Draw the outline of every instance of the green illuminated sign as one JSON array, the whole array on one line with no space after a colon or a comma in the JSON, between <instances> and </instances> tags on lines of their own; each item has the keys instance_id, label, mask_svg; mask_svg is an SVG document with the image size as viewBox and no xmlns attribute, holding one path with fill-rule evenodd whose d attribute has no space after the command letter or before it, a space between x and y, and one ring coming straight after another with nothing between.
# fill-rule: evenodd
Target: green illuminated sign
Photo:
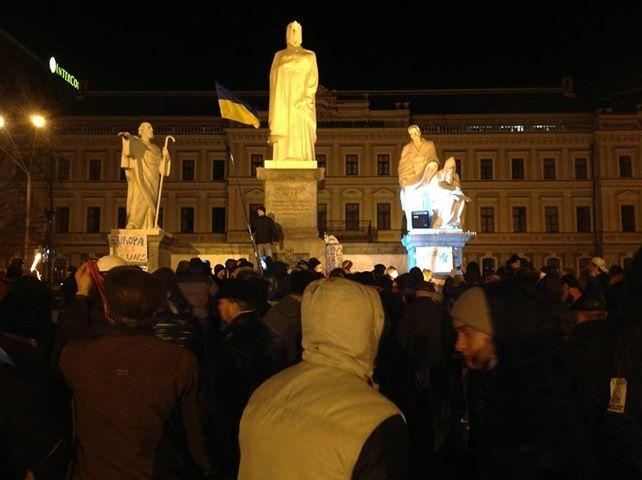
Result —
<instances>
[{"instance_id":1,"label":"green illuminated sign","mask_svg":"<svg viewBox=\"0 0 642 480\"><path fill-rule=\"evenodd\" d=\"M73 87L79 91L79 83L77 79L63 68L57 63L54 57L51 57L49 63L50 71L54 74L59 76Z\"/></svg>"}]
</instances>

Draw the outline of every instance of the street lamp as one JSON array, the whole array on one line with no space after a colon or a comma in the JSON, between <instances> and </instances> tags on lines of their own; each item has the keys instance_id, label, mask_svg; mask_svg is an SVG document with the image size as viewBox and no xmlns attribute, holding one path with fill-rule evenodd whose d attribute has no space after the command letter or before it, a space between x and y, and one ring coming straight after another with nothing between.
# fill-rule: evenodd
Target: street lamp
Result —
<instances>
[{"instance_id":1,"label":"street lamp","mask_svg":"<svg viewBox=\"0 0 642 480\"><path fill-rule=\"evenodd\" d=\"M30 222L32 178L31 165L33 161L35 150L38 130L44 128L46 124L45 118L39 114L31 114L30 119L32 124L35 128L31 156L29 162L25 170L27 184L26 201L25 227L24 248L24 262L27 262L29 250L30 234Z\"/></svg>"},{"instance_id":2,"label":"street lamp","mask_svg":"<svg viewBox=\"0 0 642 480\"><path fill-rule=\"evenodd\" d=\"M42 115L34 114L30 117L32 123L35 127L39 129L43 128L46 124L46 120L45 119Z\"/></svg>"},{"instance_id":3,"label":"street lamp","mask_svg":"<svg viewBox=\"0 0 642 480\"><path fill-rule=\"evenodd\" d=\"M19 169L24 172L26 177L26 198L25 227L23 260L25 268L29 252L30 230L30 221L32 178L31 169L34 157L38 131L46 126L46 118L39 114L35 113L30 116L31 123L35 128L30 159L26 162L15 143L9 131L6 127L4 118L0 116L0 126L5 132L13 147L15 156L2 147L2 149Z\"/></svg>"}]
</instances>

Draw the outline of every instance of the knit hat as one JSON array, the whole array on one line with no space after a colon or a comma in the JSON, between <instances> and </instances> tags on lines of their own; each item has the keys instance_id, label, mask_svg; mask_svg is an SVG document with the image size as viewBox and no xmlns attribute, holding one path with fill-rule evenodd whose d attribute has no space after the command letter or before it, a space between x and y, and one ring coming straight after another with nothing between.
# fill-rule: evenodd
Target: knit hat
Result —
<instances>
[{"instance_id":1,"label":"knit hat","mask_svg":"<svg viewBox=\"0 0 642 480\"><path fill-rule=\"evenodd\" d=\"M606 267L606 263L604 259L600 257L594 257L591 259L591 263L596 266L604 273L608 273L608 268Z\"/></svg>"},{"instance_id":2,"label":"knit hat","mask_svg":"<svg viewBox=\"0 0 642 480\"><path fill-rule=\"evenodd\" d=\"M494 332L488 300L483 289L478 287L474 287L463 292L455 303L451 311L451 316L455 319L476 330L492 335Z\"/></svg>"}]
</instances>

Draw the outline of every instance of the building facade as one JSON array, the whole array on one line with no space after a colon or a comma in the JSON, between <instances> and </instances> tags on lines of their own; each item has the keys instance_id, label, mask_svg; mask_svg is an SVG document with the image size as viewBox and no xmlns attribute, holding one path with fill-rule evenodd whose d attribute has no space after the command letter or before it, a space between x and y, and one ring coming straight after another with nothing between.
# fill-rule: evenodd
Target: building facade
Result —
<instances>
[{"instance_id":1,"label":"building facade","mask_svg":"<svg viewBox=\"0 0 642 480\"><path fill-rule=\"evenodd\" d=\"M450 155L456 159L463 190L472 200L465 213L464 229L478 232L463 251L466 261L478 260L486 271L499 267L513 252L528 258L538 267L548 264L577 270L593 256L602 255L609 264L625 265L642 243L642 112L618 113L583 111L541 111L542 106L517 112L496 111L431 114L432 108L422 109L410 97L442 98L449 92L377 92L378 98L365 92L330 92L322 89L318 97L318 120L317 161L326 173L318 195L319 231L334 234L344 243L344 255L364 269L378 262L404 267L400 239L405 229L399 198L397 167L402 148L409 141L407 126L419 124L424 136L435 142L442 164ZM120 131L136 132L140 121L152 122L159 145L167 134L176 137L171 174L165 181L161 205L161 226L183 245L185 259L198 254L218 263L226 258L251 255L246 220L263 200L262 182L256 179L256 170L270 155L271 149L267 144L266 114L260 129L246 128L214 117L171 114L136 114L102 115L100 107L81 114L53 118L50 132L55 158L52 192L55 215L51 236L58 272L69 264L77 265L86 257L107 254L106 233L125 224L126 182L120 168ZM457 93L461 101L475 102L476 95L523 96L569 97L565 91ZM4 261L20 252L19 241L14 252L6 252ZM257 93L257 103L266 95Z\"/></svg>"}]
</instances>

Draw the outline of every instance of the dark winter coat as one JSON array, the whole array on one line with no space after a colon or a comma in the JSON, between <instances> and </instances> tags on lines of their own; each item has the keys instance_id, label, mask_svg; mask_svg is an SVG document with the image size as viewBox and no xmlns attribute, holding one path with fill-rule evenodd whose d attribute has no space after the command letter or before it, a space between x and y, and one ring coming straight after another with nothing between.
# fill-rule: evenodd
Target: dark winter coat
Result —
<instances>
[{"instance_id":1,"label":"dark winter coat","mask_svg":"<svg viewBox=\"0 0 642 480\"><path fill-rule=\"evenodd\" d=\"M471 446L476 456L482 479L577 479L592 478L596 471L587 432L567 385L565 373L563 369L561 335L554 321L549 302L540 298L533 288L513 279L484 285L488 298L494 330L494 340L497 356L497 366L492 372L483 372L477 389L471 393Z\"/></svg>"},{"instance_id":2,"label":"dark winter coat","mask_svg":"<svg viewBox=\"0 0 642 480\"><path fill-rule=\"evenodd\" d=\"M278 233L274 221L266 215L255 217L253 228L254 226L255 243L260 244L278 242Z\"/></svg>"},{"instance_id":3,"label":"dark winter coat","mask_svg":"<svg viewBox=\"0 0 642 480\"><path fill-rule=\"evenodd\" d=\"M224 475L235 478L235 473L238 469L239 457L238 437L239 425L243 410L255 389L285 366L285 357L281 340L276 332L263 323L256 311L243 312L223 330L220 344L208 360L206 376L207 387L206 400L206 432L210 445L208 449L217 459L216 463Z\"/></svg>"},{"instance_id":4,"label":"dark winter coat","mask_svg":"<svg viewBox=\"0 0 642 480\"><path fill-rule=\"evenodd\" d=\"M77 452L73 478L176 479L194 474L191 457L203 472L211 472L211 466L205 454L205 445L198 405L200 388L198 365L195 356L187 350L155 338L151 329L115 328L102 337L71 342L62 349L59 364L63 377L73 392L75 401Z\"/></svg>"},{"instance_id":5,"label":"dark winter coat","mask_svg":"<svg viewBox=\"0 0 642 480\"><path fill-rule=\"evenodd\" d=\"M291 294L286 296L278 303L270 308L263 318L264 323L279 333L282 339L286 357L287 366L290 366L301 361L303 351L301 343L302 334L301 313L301 296Z\"/></svg>"}]
</instances>

